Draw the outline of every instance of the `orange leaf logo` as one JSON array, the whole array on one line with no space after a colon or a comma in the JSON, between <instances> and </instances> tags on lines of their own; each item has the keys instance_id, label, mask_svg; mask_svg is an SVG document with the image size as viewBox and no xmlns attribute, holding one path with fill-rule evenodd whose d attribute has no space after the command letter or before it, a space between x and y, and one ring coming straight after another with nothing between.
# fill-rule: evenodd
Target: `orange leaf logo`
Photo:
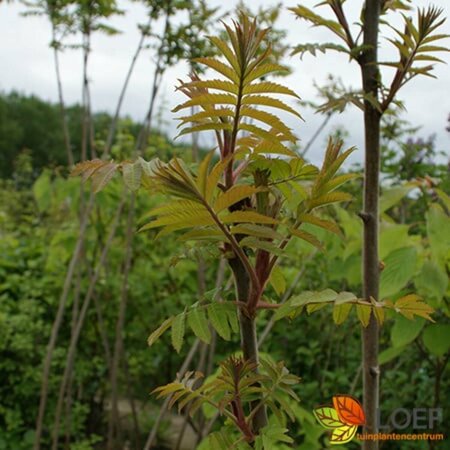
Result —
<instances>
[{"instance_id":1,"label":"orange leaf logo","mask_svg":"<svg viewBox=\"0 0 450 450\"><path fill-rule=\"evenodd\" d=\"M333 397L333 407L327 405L319 407L313 410L313 414L321 426L330 430L330 444L344 444L352 440L356 433L358 426L365 424L365 414L361 405L356 399L348 395L338 395Z\"/></svg>"},{"instance_id":2,"label":"orange leaf logo","mask_svg":"<svg viewBox=\"0 0 450 450\"><path fill-rule=\"evenodd\" d=\"M348 425L365 425L365 414L360 403L352 397L347 395L338 395L333 397L333 405L339 417L340 421Z\"/></svg>"}]
</instances>

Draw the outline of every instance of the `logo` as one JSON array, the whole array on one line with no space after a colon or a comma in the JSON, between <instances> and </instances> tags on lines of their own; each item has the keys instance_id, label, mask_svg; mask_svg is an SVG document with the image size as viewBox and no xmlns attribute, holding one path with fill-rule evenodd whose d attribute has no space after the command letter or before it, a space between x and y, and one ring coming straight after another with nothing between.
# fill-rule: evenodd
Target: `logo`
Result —
<instances>
[{"instance_id":1,"label":"logo","mask_svg":"<svg viewBox=\"0 0 450 450\"><path fill-rule=\"evenodd\" d=\"M332 397L333 406L326 405L315 408L313 412L320 425L327 429L331 430L330 444L344 444L352 440L356 433L358 426L365 424L365 413L360 403L354 397L347 395L337 395Z\"/></svg>"}]
</instances>

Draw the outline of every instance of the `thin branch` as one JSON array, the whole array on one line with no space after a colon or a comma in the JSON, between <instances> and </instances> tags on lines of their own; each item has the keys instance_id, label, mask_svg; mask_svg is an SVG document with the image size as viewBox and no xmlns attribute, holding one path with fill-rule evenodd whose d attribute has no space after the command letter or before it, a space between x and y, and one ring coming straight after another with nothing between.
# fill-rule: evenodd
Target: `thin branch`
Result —
<instances>
[{"instance_id":1,"label":"thin branch","mask_svg":"<svg viewBox=\"0 0 450 450\"><path fill-rule=\"evenodd\" d=\"M116 323L114 351L110 374L111 390L111 412L108 425L107 449L110 450L114 448L114 434L118 426L118 381L119 363L122 356L123 348L123 330L125 322L125 318L128 296L128 279L131 268L134 215L134 194L131 193L130 198L127 222L126 233L125 254L119 311Z\"/></svg>"},{"instance_id":2,"label":"thin branch","mask_svg":"<svg viewBox=\"0 0 450 450\"><path fill-rule=\"evenodd\" d=\"M143 45L148 34L147 30L150 28L151 23L152 19L150 18L146 27L141 29L141 36L137 47L133 56L120 93L116 108L115 113L110 126L107 139L105 145L104 151L104 155L108 155L110 152L114 138L123 102L128 86L138 58L143 48Z\"/></svg>"},{"instance_id":3,"label":"thin branch","mask_svg":"<svg viewBox=\"0 0 450 450\"><path fill-rule=\"evenodd\" d=\"M53 428L53 437L52 450L57 450L58 446L60 421L64 398L69 376L72 371L75 357L76 349L84 322L91 300L93 296L95 287L103 267L106 261L107 256L118 227L120 217L124 202L123 196L117 208L111 227L110 231L98 263L91 280L85 297L83 302L75 329L70 342L65 364L64 372L60 387L55 416L55 420Z\"/></svg>"},{"instance_id":4,"label":"thin branch","mask_svg":"<svg viewBox=\"0 0 450 450\"><path fill-rule=\"evenodd\" d=\"M36 423L35 439L33 449L40 450L40 444L43 428L43 423L46 407L48 395L50 369L53 355L59 331L63 318L66 304L71 285L83 246L90 213L94 204L94 195L92 192L83 213L77 242L70 262L68 268L64 282L63 290L59 299L57 312L53 323L43 368L39 408Z\"/></svg>"}]
</instances>

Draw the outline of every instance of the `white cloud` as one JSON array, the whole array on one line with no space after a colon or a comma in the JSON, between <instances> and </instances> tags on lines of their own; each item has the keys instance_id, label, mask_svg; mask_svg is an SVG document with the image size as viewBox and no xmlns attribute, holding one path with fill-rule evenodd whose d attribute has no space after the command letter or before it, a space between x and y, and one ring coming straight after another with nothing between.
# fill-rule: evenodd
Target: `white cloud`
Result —
<instances>
[{"instance_id":1,"label":"white cloud","mask_svg":"<svg viewBox=\"0 0 450 450\"><path fill-rule=\"evenodd\" d=\"M17 3L3 3L0 7L0 34L2 42L0 89L6 92L15 89L28 94L32 93L49 100L57 100L52 54L48 46L50 39L49 25L43 17L20 17L25 8ZM93 53L89 69L92 86L92 102L95 110L114 110L118 94L140 35L135 24L145 22L144 8L137 3L121 2L127 14L115 18L112 24L122 31L120 35L112 37L97 35L92 39ZM401 96L407 107L406 118L414 124L423 126L422 135L436 134L439 147L444 150L448 149L449 137L445 130L447 116L450 112L450 73L447 65L439 65L436 69L437 80L419 77L402 91ZM316 57L305 56L302 62L295 56L288 62L296 68L288 81L303 99L312 99L315 94L313 81L323 82L330 73L341 77L348 86L359 86L360 80L357 66L349 63L340 55L329 54ZM153 72L153 66L148 52L142 55L136 67L122 111L138 120L142 119L146 111ZM79 51L69 49L61 57L62 73L67 103L79 101L81 92L81 56ZM285 3L280 25L289 31L289 44L332 39L326 30L313 29L297 19L286 9L297 4L295 0ZM348 129L351 135L348 143L362 147L362 119L359 111L353 110L332 119L329 129L338 124ZM175 93L173 87L177 79L187 74L187 64L181 63L168 71L163 81L166 99L171 108L182 99L181 94ZM290 118L286 118L297 130L303 142L307 142L319 125L322 118L305 111L306 123L299 123ZM347 2L349 15L355 18L362 2L354 0ZM434 0L435 4L442 7L448 14L448 0ZM276 2L268 0L253 0L252 4L272 5ZM415 0L416 6L428 6L428 0ZM210 0L210 5L223 6L222 0ZM321 149L310 153L314 160L318 160ZM302 3L312 7L318 1L310 0ZM447 22L442 31L450 34L450 26ZM237 1L226 2L230 9ZM354 157L361 160L361 151Z\"/></svg>"}]
</instances>

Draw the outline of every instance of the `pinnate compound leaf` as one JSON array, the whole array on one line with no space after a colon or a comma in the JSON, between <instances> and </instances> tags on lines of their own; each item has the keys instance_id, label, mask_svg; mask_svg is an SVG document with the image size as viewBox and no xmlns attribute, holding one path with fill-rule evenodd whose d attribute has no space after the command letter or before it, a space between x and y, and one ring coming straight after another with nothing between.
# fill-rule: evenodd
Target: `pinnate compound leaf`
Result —
<instances>
[{"instance_id":1,"label":"pinnate compound leaf","mask_svg":"<svg viewBox=\"0 0 450 450\"><path fill-rule=\"evenodd\" d=\"M206 343L210 344L211 338L211 334L205 312L199 308L193 308L188 314L187 318L189 326L197 337Z\"/></svg>"},{"instance_id":2,"label":"pinnate compound leaf","mask_svg":"<svg viewBox=\"0 0 450 450\"><path fill-rule=\"evenodd\" d=\"M334 429L330 438L330 443L333 444L344 444L352 440L355 435L357 430L357 426L355 425L345 425L345 426Z\"/></svg>"},{"instance_id":3,"label":"pinnate compound leaf","mask_svg":"<svg viewBox=\"0 0 450 450\"><path fill-rule=\"evenodd\" d=\"M172 330L171 336L172 344L175 350L179 353L182 347L184 339L185 329L185 318L186 314L183 312L175 317L173 321L171 326L172 326L171 330Z\"/></svg>"},{"instance_id":4,"label":"pinnate compound leaf","mask_svg":"<svg viewBox=\"0 0 450 450\"><path fill-rule=\"evenodd\" d=\"M365 414L363 409L361 405L357 400L350 396L346 395L338 395L333 397L333 405L336 410L340 420L347 425L361 425L365 424Z\"/></svg>"},{"instance_id":5,"label":"pinnate compound leaf","mask_svg":"<svg viewBox=\"0 0 450 450\"><path fill-rule=\"evenodd\" d=\"M318 422L325 428L329 429L333 429L341 427L345 425L340 419L336 410L329 406L324 406L313 409L313 413Z\"/></svg>"},{"instance_id":6,"label":"pinnate compound leaf","mask_svg":"<svg viewBox=\"0 0 450 450\"><path fill-rule=\"evenodd\" d=\"M171 318L166 319L157 329L150 334L147 341L149 346L153 345L165 331L171 327L173 320L174 322L174 317L169 317Z\"/></svg>"}]
</instances>

